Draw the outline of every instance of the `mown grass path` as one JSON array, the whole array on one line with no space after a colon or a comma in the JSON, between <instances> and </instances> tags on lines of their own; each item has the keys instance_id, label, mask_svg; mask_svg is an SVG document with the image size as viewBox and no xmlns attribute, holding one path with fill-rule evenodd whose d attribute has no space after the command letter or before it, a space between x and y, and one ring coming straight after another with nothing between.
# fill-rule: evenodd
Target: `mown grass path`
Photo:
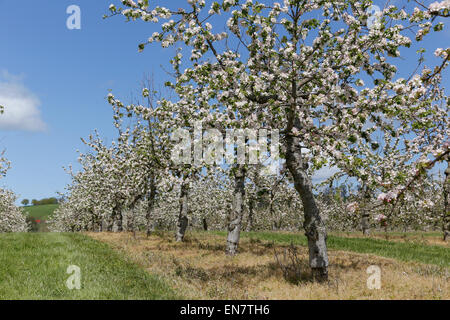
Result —
<instances>
[{"instance_id":1,"label":"mown grass path","mask_svg":"<svg viewBox=\"0 0 450 320\"><path fill-rule=\"evenodd\" d=\"M112 250L109 246L81 234L57 233L18 233L14 234L0 234L0 299L173 299L179 297L166 284L163 280L155 276L151 275L141 268ZM68 265L78 265L81 270L81 290L69 290L66 285L66 281L71 275L66 273Z\"/></svg>"},{"instance_id":2,"label":"mown grass path","mask_svg":"<svg viewBox=\"0 0 450 320\"><path fill-rule=\"evenodd\" d=\"M432 264L445 267L450 267L450 249L443 246L419 244L417 243L406 243L369 238L358 238L340 237L329 235L327 243L329 249L350 251L360 253L373 254L379 256L396 259L402 261L413 261L428 264ZM303 246L307 246L307 239L303 234L268 232L244 232L240 235L245 238L257 239L265 241L288 244L292 242L294 244ZM222 231L212 232L225 237L227 233Z\"/></svg>"}]
</instances>

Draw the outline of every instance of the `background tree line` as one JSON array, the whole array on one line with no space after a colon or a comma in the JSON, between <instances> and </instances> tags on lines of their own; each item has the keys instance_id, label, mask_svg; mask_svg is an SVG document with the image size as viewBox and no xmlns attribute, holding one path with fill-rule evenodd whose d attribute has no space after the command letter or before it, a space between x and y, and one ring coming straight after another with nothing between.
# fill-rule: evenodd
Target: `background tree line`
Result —
<instances>
[{"instance_id":1,"label":"background tree line","mask_svg":"<svg viewBox=\"0 0 450 320\"><path fill-rule=\"evenodd\" d=\"M31 200L31 205L35 206L38 205L59 204L59 200L58 199L54 197L49 197L51 198L44 198L40 200L33 199ZM29 199L23 199L21 202L22 205L27 206L30 204L30 201Z\"/></svg>"}]
</instances>

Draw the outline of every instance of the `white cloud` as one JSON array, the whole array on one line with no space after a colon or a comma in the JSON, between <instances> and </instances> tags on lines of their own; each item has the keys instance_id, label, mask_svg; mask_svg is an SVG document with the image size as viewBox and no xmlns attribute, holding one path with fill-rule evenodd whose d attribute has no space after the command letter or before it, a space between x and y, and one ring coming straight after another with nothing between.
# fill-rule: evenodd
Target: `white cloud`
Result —
<instances>
[{"instance_id":1,"label":"white cloud","mask_svg":"<svg viewBox=\"0 0 450 320\"><path fill-rule=\"evenodd\" d=\"M4 113L0 115L0 130L43 131L47 129L46 125L41 118L41 113L39 109L40 101L35 94L23 85L22 80L23 76L15 76L10 74L6 71L0 72L0 105L4 106Z\"/></svg>"}]
</instances>

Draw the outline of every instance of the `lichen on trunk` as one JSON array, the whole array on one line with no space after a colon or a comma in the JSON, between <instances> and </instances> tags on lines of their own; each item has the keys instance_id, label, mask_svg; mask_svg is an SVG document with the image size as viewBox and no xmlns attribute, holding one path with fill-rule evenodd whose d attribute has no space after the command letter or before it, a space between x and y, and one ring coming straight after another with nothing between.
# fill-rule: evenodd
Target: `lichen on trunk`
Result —
<instances>
[{"instance_id":1,"label":"lichen on trunk","mask_svg":"<svg viewBox=\"0 0 450 320\"><path fill-rule=\"evenodd\" d=\"M369 220L370 216L370 210L369 205L371 196L370 194L370 190L366 187L365 187L363 193L364 191L364 197L362 203L361 224L361 228L364 236L365 235L370 235L370 224Z\"/></svg>"},{"instance_id":2,"label":"lichen on trunk","mask_svg":"<svg viewBox=\"0 0 450 320\"><path fill-rule=\"evenodd\" d=\"M152 175L150 179L150 190L148 196L148 205L146 215L146 236L149 237L151 233L154 229L154 226L152 218L156 194L156 185L154 176Z\"/></svg>"},{"instance_id":3,"label":"lichen on trunk","mask_svg":"<svg viewBox=\"0 0 450 320\"><path fill-rule=\"evenodd\" d=\"M294 180L294 186L301 198L304 210L304 223L303 225L308 242L309 254L309 263L312 270L312 275L315 280L320 282L328 280L328 258L326 241L327 239L326 227L320 214L319 209L314 198L312 182L306 171L307 169L307 163L303 163L300 140L298 136L294 136L290 132L294 124L293 118L290 126L288 128L288 132L286 136L286 164Z\"/></svg>"},{"instance_id":4,"label":"lichen on trunk","mask_svg":"<svg viewBox=\"0 0 450 320\"><path fill-rule=\"evenodd\" d=\"M113 216L114 222L112 223L116 226L115 227L116 232L122 232L123 230L123 220L122 209L120 205L119 204L115 204L117 205L113 208ZM114 230L114 227L113 228Z\"/></svg>"},{"instance_id":5,"label":"lichen on trunk","mask_svg":"<svg viewBox=\"0 0 450 320\"><path fill-rule=\"evenodd\" d=\"M185 180L184 179L181 185L180 196L179 200L180 206L179 214L177 224L177 228L175 238L177 242L182 242L184 239L185 234L188 224L188 192L189 186L187 181Z\"/></svg>"},{"instance_id":6,"label":"lichen on trunk","mask_svg":"<svg viewBox=\"0 0 450 320\"><path fill-rule=\"evenodd\" d=\"M367 211L363 211L361 221L361 228L364 236L365 235L370 235L370 229L369 218L369 214Z\"/></svg>"},{"instance_id":7,"label":"lichen on trunk","mask_svg":"<svg viewBox=\"0 0 450 320\"><path fill-rule=\"evenodd\" d=\"M245 193L245 179L246 171L244 165L236 165L234 174L235 178L235 182L233 200L233 204L229 214L227 222L228 226L227 227L228 233L227 237L226 254L229 255L236 255L239 243L242 220L243 210L243 204Z\"/></svg>"},{"instance_id":8,"label":"lichen on trunk","mask_svg":"<svg viewBox=\"0 0 450 320\"><path fill-rule=\"evenodd\" d=\"M443 229L443 240L446 241L450 238L450 157L448 154L447 157L447 168L445 171L445 178L443 191L444 193L444 202L443 223L442 221Z\"/></svg>"}]
</instances>

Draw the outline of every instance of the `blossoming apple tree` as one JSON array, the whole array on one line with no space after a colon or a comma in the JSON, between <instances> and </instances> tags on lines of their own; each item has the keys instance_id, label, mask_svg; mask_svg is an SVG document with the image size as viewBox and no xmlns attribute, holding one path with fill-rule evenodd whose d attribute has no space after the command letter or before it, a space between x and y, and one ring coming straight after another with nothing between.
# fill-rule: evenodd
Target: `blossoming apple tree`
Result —
<instances>
[{"instance_id":1,"label":"blossoming apple tree","mask_svg":"<svg viewBox=\"0 0 450 320\"><path fill-rule=\"evenodd\" d=\"M286 0L283 4L232 0L213 2L207 7L204 0L188 0L184 8L172 9L151 5L149 0L122 0L125 9L110 5L111 14L121 14L132 20L140 19L156 23L165 18L161 32L156 32L138 48L142 51L149 42L159 41L164 48L179 43L186 49L190 49L190 59L177 58L179 74L171 85L177 92L184 107L200 108L205 118L215 117L210 110L226 110L225 114L239 113L241 117L236 122L245 121L249 127L265 126L281 129L283 154L304 208L304 228L308 241L311 268L316 279L327 280L328 258L326 244L326 229L313 193L313 188L308 170L308 161L316 169L328 163L369 182L376 178L365 173L363 157L372 154L374 135L378 132L395 132L396 128L414 128L408 133L419 136L413 142L413 150L427 155L444 144L447 135L437 134L430 140L425 138L418 123L426 123L426 127L435 128L433 118L447 114L437 105L446 98L439 86L441 72L448 64L448 49L437 52L445 61L433 70L426 68L408 78L402 78L395 65L401 51L411 46L410 30L417 29L416 40L421 40L432 28L436 31L442 30L442 23L435 17L448 15L448 1L437 2L433 6L414 9L411 14L392 5L386 7L378 13L374 24L366 11L373 5L371 1ZM305 159L304 147L310 151L310 162ZM226 32L217 31L226 20Z\"/></svg>"},{"instance_id":2,"label":"blossoming apple tree","mask_svg":"<svg viewBox=\"0 0 450 320\"><path fill-rule=\"evenodd\" d=\"M26 232L29 228L26 221L26 217L24 211L20 208L15 205L15 201L17 200L17 197L12 191L0 188L0 232ZM0 178L4 177L9 169L11 168L11 163L4 156L4 151L0 155ZM0 114L2 114L4 110L4 107L0 105Z\"/></svg>"}]
</instances>

